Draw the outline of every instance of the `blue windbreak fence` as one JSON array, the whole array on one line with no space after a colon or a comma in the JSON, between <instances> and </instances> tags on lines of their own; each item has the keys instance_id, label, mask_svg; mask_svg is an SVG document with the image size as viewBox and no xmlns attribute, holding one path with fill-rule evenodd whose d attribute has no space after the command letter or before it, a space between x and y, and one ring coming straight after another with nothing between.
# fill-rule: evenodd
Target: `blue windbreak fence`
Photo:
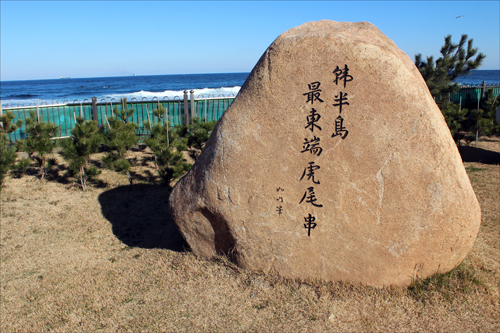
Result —
<instances>
[{"instance_id":1,"label":"blue windbreak fence","mask_svg":"<svg viewBox=\"0 0 500 333\"><path fill-rule=\"evenodd\" d=\"M127 102L127 107L136 110L128 120L136 123L140 126L136 132L140 136L148 133L143 123L148 121L154 124L165 124L166 119L171 127L190 122L192 118L199 118L207 121L218 120L233 101L236 96L202 97L194 98L193 94L189 100L186 94L184 100L177 97L172 100L165 98L161 100L155 97L151 100L144 99L140 101L133 99ZM15 117L14 124L19 119L24 120L32 114L40 121L49 121L60 127L58 138L63 138L71 135L71 131L75 124L78 117L97 121L99 126L107 127L107 118L112 117L114 107L121 111L122 107L121 101L113 100L108 101L104 99L98 102L94 97L92 102L88 100L81 102L51 105L44 103L37 105L10 107L10 106L2 108L1 112L13 112ZM26 138L26 129L24 125L8 135L11 142ZM160 118L154 116L153 110L161 107L165 108L165 114Z\"/></svg>"},{"instance_id":2,"label":"blue windbreak fence","mask_svg":"<svg viewBox=\"0 0 500 333\"><path fill-rule=\"evenodd\" d=\"M481 100L486 92L491 89L493 96L497 96L500 95L500 85L496 85L492 86L484 86L463 87L455 94L450 94L450 101L456 104L462 103L462 106L467 108L472 107L476 107L479 100Z\"/></svg>"},{"instance_id":3,"label":"blue windbreak fence","mask_svg":"<svg viewBox=\"0 0 500 333\"><path fill-rule=\"evenodd\" d=\"M138 135L144 135L147 131L143 123L148 120L155 124L160 123L164 124L166 119L171 127L183 124L188 124L192 118L196 117L207 121L218 120L233 101L235 97L234 95L226 96L221 95L217 97L213 96L206 97L202 96L195 98L192 91L189 97L186 90L183 99L176 97L172 99L165 98L161 99L155 97L151 100L144 99L140 101L133 99L127 102L127 108L133 107L136 112L128 119L139 124ZM19 119L24 120L30 116L32 111L40 121L49 121L59 126L60 130L58 137L67 137L71 135L71 130L75 125L77 116L86 119L97 120L99 126L106 127L106 117L114 116L112 111L116 106L120 111L122 107L121 102L114 99L108 101L103 99L98 101L94 97L92 101L86 100L82 102L76 101L70 103L50 105L44 102L39 105L20 106L15 107L9 106L0 109L0 113L12 111L15 117L14 122ZM488 86L484 85L462 87L457 94L450 94L450 101L457 104L461 103L462 107L473 108L477 107L478 100L484 98L487 91L491 90L494 96L500 95L500 85L496 84ZM8 136L12 143L26 137L26 129L24 125ZM164 107L166 111L162 118L158 118L153 115L153 110L160 107Z\"/></svg>"}]
</instances>

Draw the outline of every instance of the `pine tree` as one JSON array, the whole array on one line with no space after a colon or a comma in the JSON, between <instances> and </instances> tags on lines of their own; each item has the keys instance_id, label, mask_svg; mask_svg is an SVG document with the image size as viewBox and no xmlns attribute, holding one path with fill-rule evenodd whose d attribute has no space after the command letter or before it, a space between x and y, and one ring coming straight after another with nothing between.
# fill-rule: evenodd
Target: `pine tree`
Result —
<instances>
[{"instance_id":1,"label":"pine tree","mask_svg":"<svg viewBox=\"0 0 500 333\"><path fill-rule=\"evenodd\" d=\"M135 110L133 107L129 108L127 103L127 99L123 98L120 102L121 102L121 109L120 109L116 106L114 107L112 111L114 115L124 123L128 123L129 121L128 119L134 114Z\"/></svg>"},{"instance_id":2,"label":"pine tree","mask_svg":"<svg viewBox=\"0 0 500 333\"><path fill-rule=\"evenodd\" d=\"M478 53L478 49L473 47L473 39L468 39L468 35L462 34L459 44L455 44L451 41L452 35L445 36L445 43L440 50L441 56L435 62L433 56L426 57L425 62L420 54L415 55L415 65L418 68L438 106L441 110L452 134L455 138L457 145L460 145L460 131L464 129L463 125L467 111L451 105L449 101L449 94L457 93L460 88L457 82L453 82L457 77L469 74L471 70L477 69L482 63L486 56L482 53Z\"/></svg>"},{"instance_id":3,"label":"pine tree","mask_svg":"<svg viewBox=\"0 0 500 333\"><path fill-rule=\"evenodd\" d=\"M0 117L0 190L1 190L5 177L10 170L14 168L19 168L25 166L27 161L23 159L16 165L14 165L16 158L16 151L15 147L11 145L7 135L18 129L22 124L22 120L18 120L15 124L13 121L15 117L13 112L7 112Z\"/></svg>"},{"instance_id":4,"label":"pine tree","mask_svg":"<svg viewBox=\"0 0 500 333\"><path fill-rule=\"evenodd\" d=\"M166 115L166 110L164 106L160 105L159 106L153 109L153 116L159 118L159 123L163 122L167 122Z\"/></svg>"},{"instance_id":5,"label":"pine tree","mask_svg":"<svg viewBox=\"0 0 500 333\"><path fill-rule=\"evenodd\" d=\"M166 126L157 124L152 129L152 133L151 137L144 140L145 144L149 147L155 156L155 167L160 177L164 183L168 185L172 179L174 179L180 176L190 168L190 164L186 163L182 152L183 145L186 149L185 142L173 140L173 137L168 138L169 136L167 133ZM175 133L172 130L168 133Z\"/></svg>"},{"instance_id":6,"label":"pine tree","mask_svg":"<svg viewBox=\"0 0 500 333\"><path fill-rule=\"evenodd\" d=\"M15 131L20 127L21 127L23 123L20 119L15 123L13 123L14 118L15 120L15 115L11 110L0 116L0 133L2 133L6 135L11 133Z\"/></svg>"},{"instance_id":7,"label":"pine tree","mask_svg":"<svg viewBox=\"0 0 500 333\"><path fill-rule=\"evenodd\" d=\"M109 123L109 127L105 131L105 141L111 150L114 150L117 157L121 159L125 157L130 148L134 146L139 142L139 137L135 134L135 130L139 127L133 122L124 123L119 119L111 117L108 119Z\"/></svg>"},{"instance_id":8,"label":"pine tree","mask_svg":"<svg viewBox=\"0 0 500 333\"><path fill-rule=\"evenodd\" d=\"M495 120L496 109L499 104L499 96L494 96L493 89L488 89L485 94L485 97L480 99L480 105L476 108L469 109L461 123L462 129L470 134L466 137L468 143L475 138L476 146L480 135L492 135L500 132L500 128Z\"/></svg>"},{"instance_id":9,"label":"pine tree","mask_svg":"<svg viewBox=\"0 0 500 333\"><path fill-rule=\"evenodd\" d=\"M0 134L0 190L1 190L5 177L14 164L16 158L15 147L9 147L9 142L6 135Z\"/></svg>"},{"instance_id":10,"label":"pine tree","mask_svg":"<svg viewBox=\"0 0 500 333\"><path fill-rule=\"evenodd\" d=\"M90 155L97 152L102 139L101 134L97 126L97 122L92 120L86 120L83 118L77 118L77 122L71 131L72 137L60 141L59 143L62 148L61 154L69 163L69 167L72 173L77 176L78 179L83 191L86 191L88 179L100 173L97 167L89 164Z\"/></svg>"},{"instance_id":11,"label":"pine tree","mask_svg":"<svg viewBox=\"0 0 500 333\"><path fill-rule=\"evenodd\" d=\"M500 133L500 125L496 123L496 111L500 104L500 94L494 95L492 87L491 89L487 89L485 98L482 99L481 108L484 112L484 125L481 130L482 130L484 135L491 135Z\"/></svg>"},{"instance_id":12,"label":"pine tree","mask_svg":"<svg viewBox=\"0 0 500 333\"><path fill-rule=\"evenodd\" d=\"M133 108L127 109L126 103L126 99L122 99L122 109L120 112L117 107L112 112L116 115L107 119L108 123L108 127L104 133L104 139L105 143L112 151L105 156L102 160L107 167L121 173L126 174L131 185L133 183L131 174L130 173L130 163L126 158L126 154L130 148L138 144L139 139L135 132L138 127L136 123L128 120L135 110Z\"/></svg>"},{"instance_id":13,"label":"pine tree","mask_svg":"<svg viewBox=\"0 0 500 333\"><path fill-rule=\"evenodd\" d=\"M199 157L200 153L214 128L217 122L215 121L206 122L205 120L197 118L193 118L192 123L188 126L185 132L186 137L188 141L187 143L190 149L192 148L189 153L191 157L195 160Z\"/></svg>"},{"instance_id":14,"label":"pine tree","mask_svg":"<svg viewBox=\"0 0 500 333\"><path fill-rule=\"evenodd\" d=\"M149 120L144 122L144 126L147 132L148 131L152 134L153 127L155 124L155 117L159 119L157 124L165 123L167 125L168 121L166 118L166 110L164 106L159 105L159 106L153 109L153 120L152 124ZM168 133L170 132L169 127L165 125L166 130L169 135L167 138L167 144L171 143L170 142L170 139L168 138L172 137L173 138L172 142L176 137L176 133ZM154 136L149 136L152 137Z\"/></svg>"},{"instance_id":15,"label":"pine tree","mask_svg":"<svg viewBox=\"0 0 500 333\"><path fill-rule=\"evenodd\" d=\"M441 112L442 112L452 136L453 136L457 145L460 145L460 138L461 140L460 131L462 128L463 124L466 119L466 115L469 111L467 109L463 109L458 105L451 102L444 102L441 107Z\"/></svg>"},{"instance_id":16,"label":"pine tree","mask_svg":"<svg viewBox=\"0 0 500 333\"><path fill-rule=\"evenodd\" d=\"M469 74L471 70L477 69L482 63L486 56L482 53L478 53L478 49L473 47L473 39L468 39L467 35L463 34L458 45L451 42L452 35L445 36L445 43L440 50L441 56L434 62L433 56L426 57L425 62L420 54L415 55L415 64L427 84L429 90L439 106L448 101L448 95L451 93L457 93L460 88L458 84L453 82L457 77Z\"/></svg>"},{"instance_id":17,"label":"pine tree","mask_svg":"<svg viewBox=\"0 0 500 333\"><path fill-rule=\"evenodd\" d=\"M53 139L59 131L59 127L54 124L55 123L49 122L37 121L36 113L33 111L30 112L30 117L25 120L27 138L16 142L17 149L28 153L30 158L37 163L41 173L40 178L42 181L46 175L47 169L51 168L56 163L55 159L48 159L46 155L50 154L55 146Z\"/></svg>"},{"instance_id":18,"label":"pine tree","mask_svg":"<svg viewBox=\"0 0 500 333\"><path fill-rule=\"evenodd\" d=\"M187 149L187 138L183 138L178 134L182 131L182 127L170 128L167 123L163 124L160 123L153 125L145 122L146 128L150 128L150 136L143 141L150 148L154 155L155 159L155 167L163 183L168 185L171 180L181 176L184 172L188 171L191 165L185 162L182 152ZM154 110L153 115L161 119L165 113L165 109L159 108Z\"/></svg>"}]
</instances>

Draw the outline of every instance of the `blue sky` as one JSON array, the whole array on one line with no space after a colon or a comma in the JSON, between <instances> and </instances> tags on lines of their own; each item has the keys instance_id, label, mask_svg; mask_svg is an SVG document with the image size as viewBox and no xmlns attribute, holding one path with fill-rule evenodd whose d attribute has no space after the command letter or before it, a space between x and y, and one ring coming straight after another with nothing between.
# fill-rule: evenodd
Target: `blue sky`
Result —
<instances>
[{"instance_id":1,"label":"blue sky","mask_svg":"<svg viewBox=\"0 0 500 333\"><path fill-rule=\"evenodd\" d=\"M462 33L474 39L474 46L488 56L480 69L500 69L500 1L321 1L317 2L287 1L266 2L262 1L200 1L196 2L152 1L111 1L107 2L87 1L35 1L1 1L0 3L0 80L48 79L64 77L103 77L108 76L243 72L249 72L266 49L278 35L305 22L326 19L351 22L368 21L376 26L413 60L415 53L438 56L445 36L451 33L454 42L458 42Z\"/></svg>"}]
</instances>

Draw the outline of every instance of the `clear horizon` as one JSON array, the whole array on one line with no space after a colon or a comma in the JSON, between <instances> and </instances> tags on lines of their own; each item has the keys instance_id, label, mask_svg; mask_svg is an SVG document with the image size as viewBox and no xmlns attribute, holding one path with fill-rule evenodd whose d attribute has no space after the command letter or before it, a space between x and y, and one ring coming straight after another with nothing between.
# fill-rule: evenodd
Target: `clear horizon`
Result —
<instances>
[{"instance_id":1,"label":"clear horizon","mask_svg":"<svg viewBox=\"0 0 500 333\"><path fill-rule=\"evenodd\" d=\"M250 71L246 72L232 72L210 73L191 73L181 74L177 73L169 74L136 74L135 77L146 76L169 76L192 75L199 75L222 74L231 74L250 73ZM108 78L129 77L134 75L117 75L115 76L103 76L81 77L67 77L70 79L93 79ZM0 82L6 82L27 81L34 81L53 80L57 80L61 79L60 77L58 78L36 79L9 80L0 80ZM472 70L475 71L500 71L500 69L480 69Z\"/></svg>"},{"instance_id":2,"label":"clear horizon","mask_svg":"<svg viewBox=\"0 0 500 333\"><path fill-rule=\"evenodd\" d=\"M161 74L139 74L125 75L103 76L81 77L63 77L63 79L69 78L70 79L81 79L104 78L108 78L127 77L134 76L138 77L143 76L170 76L193 75L199 75L222 74L233 74L250 73L250 71L246 72L229 72L211 73L213 72L207 73L183 73ZM60 77L58 78L35 79L10 80L0 80L0 81L4 82L19 81L52 80L58 80L62 78Z\"/></svg>"},{"instance_id":3,"label":"clear horizon","mask_svg":"<svg viewBox=\"0 0 500 333\"><path fill-rule=\"evenodd\" d=\"M445 36L451 34L453 42L458 43L461 35L465 34L474 39L474 46L487 56L479 70L500 70L500 2L496 1L327 1L311 2L295 1L255 2L219 1L178 2L144 1L86 2L0 1L0 81L15 81L57 79L64 77L79 78L166 75L227 73L249 73L268 46L283 32L306 22L324 19L355 22L368 21L376 26L413 60L416 53L437 58Z\"/></svg>"}]
</instances>

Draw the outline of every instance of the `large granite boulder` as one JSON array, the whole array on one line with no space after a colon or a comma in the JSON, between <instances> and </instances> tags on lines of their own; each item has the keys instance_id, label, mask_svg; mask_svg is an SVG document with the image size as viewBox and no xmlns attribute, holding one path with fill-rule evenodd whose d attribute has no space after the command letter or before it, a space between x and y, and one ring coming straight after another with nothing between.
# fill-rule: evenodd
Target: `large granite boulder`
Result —
<instances>
[{"instance_id":1,"label":"large granite boulder","mask_svg":"<svg viewBox=\"0 0 500 333\"><path fill-rule=\"evenodd\" d=\"M281 34L265 52L249 76L235 100L219 121L201 155L190 171L174 187L170 200L175 221L194 253L206 257L219 253L229 254L239 266L253 270L274 271L286 277L349 281L376 286L405 285L415 279L450 270L461 262L474 244L480 224L480 208L449 130L424 81L409 57L373 25L365 22L357 23L321 21L307 23Z\"/></svg>"}]
</instances>

